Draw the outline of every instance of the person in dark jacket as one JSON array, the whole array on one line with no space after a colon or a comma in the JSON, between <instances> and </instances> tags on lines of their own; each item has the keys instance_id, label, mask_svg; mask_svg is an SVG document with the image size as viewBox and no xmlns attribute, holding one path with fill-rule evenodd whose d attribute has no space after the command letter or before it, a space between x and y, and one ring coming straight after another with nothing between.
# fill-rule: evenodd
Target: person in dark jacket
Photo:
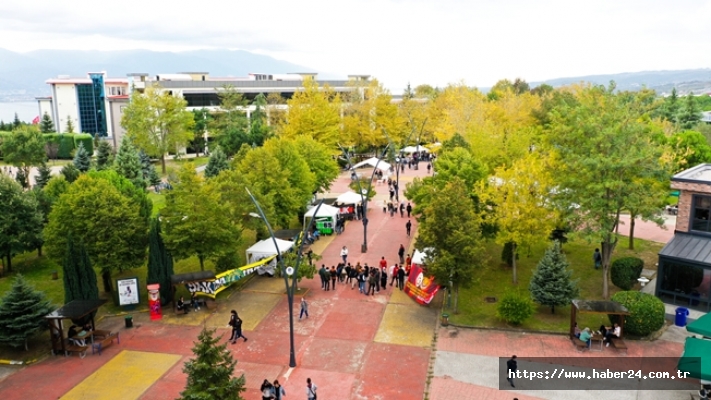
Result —
<instances>
[{"instance_id":1,"label":"person in dark jacket","mask_svg":"<svg viewBox=\"0 0 711 400\"><path fill-rule=\"evenodd\" d=\"M513 377L517 370L517 366L516 355L513 355L507 362L507 379L511 386L515 388L514 381L514 377Z\"/></svg>"},{"instance_id":2,"label":"person in dark jacket","mask_svg":"<svg viewBox=\"0 0 711 400\"><path fill-rule=\"evenodd\" d=\"M406 276L405 270L401 265L398 271L397 270L398 286L400 290L403 290L404 288L405 274Z\"/></svg>"}]
</instances>

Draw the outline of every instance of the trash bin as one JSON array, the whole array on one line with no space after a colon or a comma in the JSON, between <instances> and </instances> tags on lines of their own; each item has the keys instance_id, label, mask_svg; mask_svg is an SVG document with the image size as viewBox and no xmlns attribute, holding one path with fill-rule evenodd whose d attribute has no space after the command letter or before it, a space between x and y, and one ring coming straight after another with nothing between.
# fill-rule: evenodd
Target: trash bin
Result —
<instances>
[{"instance_id":1,"label":"trash bin","mask_svg":"<svg viewBox=\"0 0 711 400\"><path fill-rule=\"evenodd\" d=\"M683 307L680 307L676 309L675 325L681 327L685 327L686 325L687 316L689 315L689 311L688 309Z\"/></svg>"},{"instance_id":2,"label":"trash bin","mask_svg":"<svg viewBox=\"0 0 711 400\"><path fill-rule=\"evenodd\" d=\"M125 318L125 327L128 328L132 328L133 326L132 316L131 315L127 315Z\"/></svg>"},{"instance_id":3,"label":"trash bin","mask_svg":"<svg viewBox=\"0 0 711 400\"><path fill-rule=\"evenodd\" d=\"M448 318L449 316L448 314L444 313L442 314L441 325L444 326L448 326L449 322Z\"/></svg>"}]
</instances>

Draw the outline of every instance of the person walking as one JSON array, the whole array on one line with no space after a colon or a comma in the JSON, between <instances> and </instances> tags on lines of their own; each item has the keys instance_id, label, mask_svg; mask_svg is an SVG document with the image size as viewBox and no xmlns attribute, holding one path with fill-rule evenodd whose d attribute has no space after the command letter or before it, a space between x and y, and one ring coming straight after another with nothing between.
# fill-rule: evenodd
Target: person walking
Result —
<instances>
[{"instance_id":1,"label":"person walking","mask_svg":"<svg viewBox=\"0 0 711 400\"><path fill-rule=\"evenodd\" d=\"M602 264L602 256L599 249L597 248L596 248L593 255L594 265L594 266L596 270L600 268Z\"/></svg>"},{"instance_id":2,"label":"person walking","mask_svg":"<svg viewBox=\"0 0 711 400\"><path fill-rule=\"evenodd\" d=\"M406 274L404 269L401 265L397 272L398 284L399 289L402 291L404 287L405 276Z\"/></svg>"},{"instance_id":3,"label":"person walking","mask_svg":"<svg viewBox=\"0 0 711 400\"><path fill-rule=\"evenodd\" d=\"M412 203L408 202L406 208L407 213L407 217L410 218L411 216L412 209L413 209L411 204Z\"/></svg>"},{"instance_id":4,"label":"person walking","mask_svg":"<svg viewBox=\"0 0 711 400\"><path fill-rule=\"evenodd\" d=\"M333 266L332 266L330 271L331 285L332 290L336 291L336 282L338 277L338 273L335 267Z\"/></svg>"},{"instance_id":5,"label":"person walking","mask_svg":"<svg viewBox=\"0 0 711 400\"><path fill-rule=\"evenodd\" d=\"M406 228L406 233L408 237L411 235L411 229L412 225L411 220L408 220L405 226Z\"/></svg>"},{"instance_id":6,"label":"person walking","mask_svg":"<svg viewBox=\"0 0 711 400\"><path fill-rule=\"evenodd\" d=\"M398 264L395 264L395 265L391 267L391 277L390 286L393 286L393 283L396 283L398 278L398 274L399 268Z\"/></svg>"},{"instance_id":7,"label":"person walking","mask_svg":"<svg viewBox=\"0 0 711 400\"><path fill-rule=\"evenodd\" d=\"M286 393L284 389L280 384L278 380L275 380L272 385L272 393L274 400L282 400L286 395Z\"/></svg>"},{"instance_id":8,"label":"person walking","mask_svg":"<svg viewBox=\"0 0 711 400\"><path fill-rule=\"evenodd\" d=\"M326 269L325 264L322 264L322 266L318 271L322 286L322 290L326 290L327 288Z\"/></svg>"},{"instance_id":9,"label":"person walking","mask_svg":"<svg viewBox=\"0 0 711 400\"><path fill-rule=\"evenodd\" d=\"M400 204L399 209L401 217L402 218L404 218L405 206L404 201L401 201Z\"/></svg>"},{"instance_id":10,"label":"person walking","mask_svg":"<svg viewBox=\"0 0 711 400\"><path fill-rule=\"evenodd\" d=\"M243 338L245 342L248 340L242 333L242 325L243 321L239 318L235 310L231 310L230 320L228 324L232 329L232 333L230 338L231 344L235 344L238 338Z\"/></svg>"},{"instance_id":11,"label":"person walking","mask_svg":"<svg viewBox=\"0 0 711 400\"><path fill-rule=\"evenodd\" d=\"M304 297L301 298L300 307L301 305L300 311L300 315L299 319L300 321L305 314L306 318L310 317L309 316L308 311L308 304Z\"/></svg>"},{"instance_id":12,"label":"person walking","mask_svg":"<svg viewBox=\"0 0 711 400\"><path fill-rule=\"evenodd\" d=\"M517 369L517 366L516 355L513 355L507 362L507 380L513 388L514 386L515 388L514 381L514 377L516 373Z\"/></svg>"},{"instance_id":13,"label":"person walking","mask_svg":"<svg viewBox=\"0 0 711 400\"><path fill-rule=\"evenodd\" d=\"M400 259L400 264L404 264L405 260L404 261L405 249L403 244L401 244L398 251L399 261Z\"/></svg>"},{"instance_id":14,"label":"person walking","mask_svg":"<svg viewBox=\"0 0 711 400\"><path fill-rule=\"evenodd\" d=\"M342 256L343 263L347 263L348 251L347 247L344 245L341 250L340 253L341 258Z\"/></svg>"},{"instance_id":15,"label":"person walking","mask_svg":"<svg viewBox=\"0 0 711 400\"><path fill-rule=\"evenodd\" d=\"M316 384L311 381L311 378L307 378L307 385L306 389L307 397L308 400L316 400L317 398L317 388Z\"/></svg>"},{"instance_id":16,"label":"person walking","mask_svg":"<svg viewBox=\"0 0 711 400\"><path fill-rule=\"evenodd\" d=\"M265 378L260 388L260 390L262 394L262 400L274 400L273 391L273 387L271 383L266 379Z\"/></svg>"}]
</instances>

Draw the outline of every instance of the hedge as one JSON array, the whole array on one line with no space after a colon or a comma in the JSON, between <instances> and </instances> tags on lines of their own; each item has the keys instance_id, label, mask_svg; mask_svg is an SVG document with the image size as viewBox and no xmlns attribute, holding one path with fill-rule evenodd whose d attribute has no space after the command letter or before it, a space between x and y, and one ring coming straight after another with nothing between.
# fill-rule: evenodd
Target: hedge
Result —
<instances>
[{"instance_id":1,"label":"hedge","mask_svg":"<svg viewBox=\"0 0 711 400\"><path fill-rule=\"evenodd\" d=\"M644 267L644 262L642 259L635 257L624 257L614 261L611 266L610 274L612 282L618 287L623 290L630 290L641 276L641 273Z\"/></svg>"},{"instance_id":2,"label":"hedge","mask_svg":"<svg viewBox=\"0 0 711 400\"><path fill-rule=\"evenodd\" d=\"M90 157L94 155L94 139L92 135L84 133L80 134L74 134L74 147L76 150L79 146L79 143L83 143L84 147Z\"/></svg>"},{"instance_id":3,"label":"hedge","mask_svg":"<svg viewBox=\"0 0 711 400\"><path fill-rule=\"evenodd\" d=\"M628 309L630 315L624 316L624 325L623 329L630 334L638 336L646 336L658 330L664 325L665 315L665 308L663 302L658 298L649 294L636 291L621 291L612 296L612 300L617 302ZM620 316L614 315L609 315L609 318L612 323L619 323Z\"/></svg>"}]
</instances>

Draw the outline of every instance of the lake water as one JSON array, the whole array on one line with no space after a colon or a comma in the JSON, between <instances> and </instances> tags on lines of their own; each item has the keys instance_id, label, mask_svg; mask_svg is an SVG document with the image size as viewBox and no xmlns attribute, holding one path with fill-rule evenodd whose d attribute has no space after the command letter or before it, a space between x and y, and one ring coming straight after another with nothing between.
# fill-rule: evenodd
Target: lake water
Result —
<instances>
[{"instance_id":1,"label":"lake water","mask_svg":"<svg viewBox=\"0 0 711 400\"><path fill-rule=\"evenodd\" d=\"M17 113L20 120L26 122L30 122L39 115L39 107L37 102L0 102L0 120L6 122L13 122L15 113Z\"/></svg>"}]
</instances>

